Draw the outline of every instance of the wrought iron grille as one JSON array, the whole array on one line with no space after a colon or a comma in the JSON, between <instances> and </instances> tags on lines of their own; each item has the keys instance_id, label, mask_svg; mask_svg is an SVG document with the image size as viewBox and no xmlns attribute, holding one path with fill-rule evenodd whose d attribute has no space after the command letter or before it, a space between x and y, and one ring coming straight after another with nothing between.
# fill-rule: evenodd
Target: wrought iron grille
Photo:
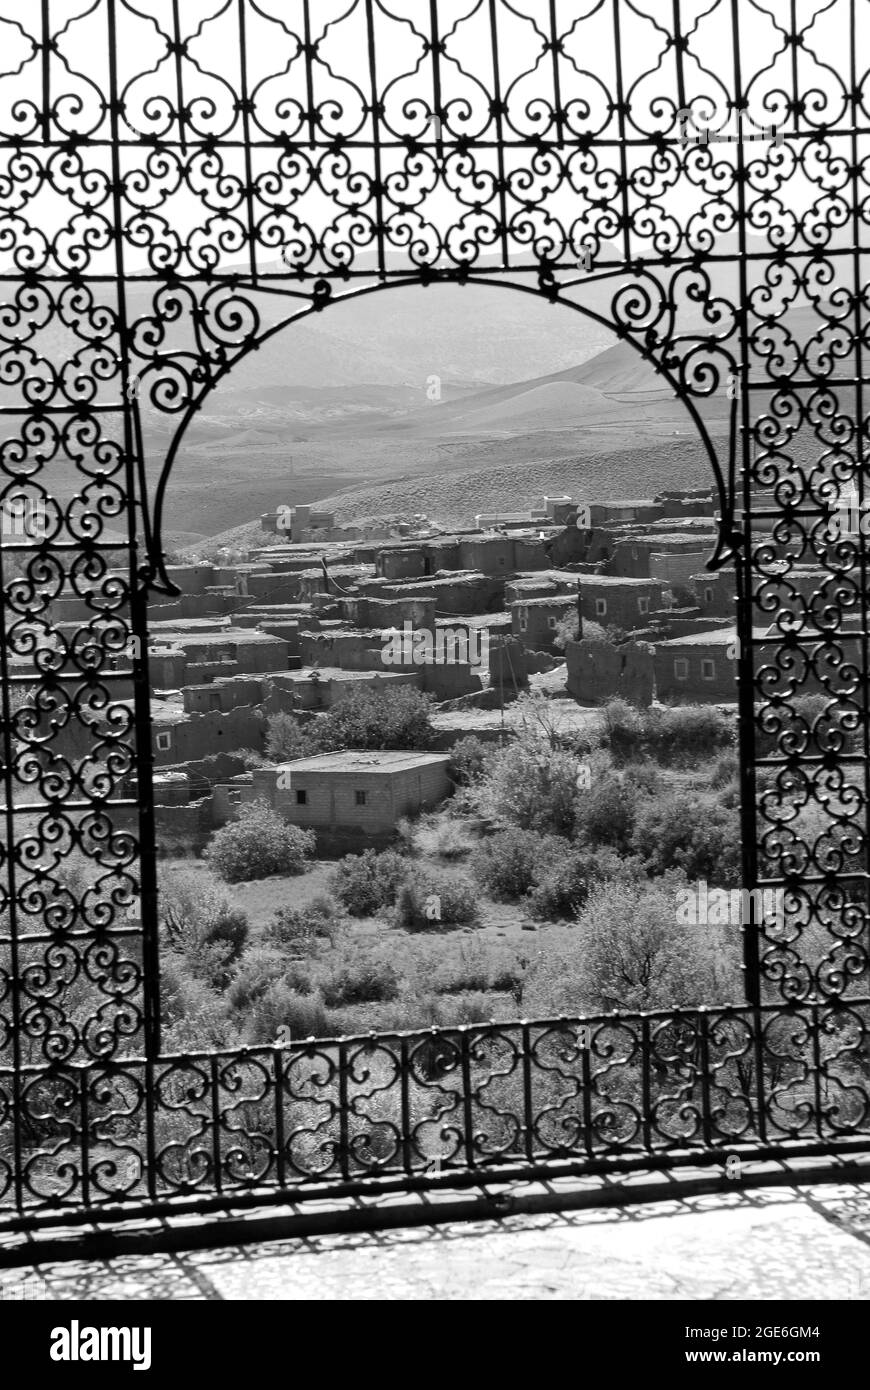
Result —
<instances>
[{"instance_id":1,"label":"wrought iron grille","mask_svg":"<svg viewBox=\"0 0 870 1390\"><path fill-rule=\"evenodd\" d=\"M46 0L25 8L0 0L0 361L3 533L2 748L6 839L0 881L0 1200L10 1212L97 1209L322 1181L411 1173L441 1154L447 1167L594 1159L751 1143L842 1142L867 1131L867 558L864 532L868 181L869 0L464 0ZM303 316L375 288L480 283L538 296L599 319L665 376L688 410L718 486L721 526L711 566L736 565L744 882L782 888L786 920L745 930L746 1003L705 1012L592 1021L589 1045L578 1050L573 1024L546 1022L295 1046L288 1052L161 1058L146 606L149 589L169 589L160 537L167 484L187 426L212 388L248 354ZM89 865L75 878L64 867L73 850ZM858 524L839 523L847 492Z\"/></svg>"}]
</instances>

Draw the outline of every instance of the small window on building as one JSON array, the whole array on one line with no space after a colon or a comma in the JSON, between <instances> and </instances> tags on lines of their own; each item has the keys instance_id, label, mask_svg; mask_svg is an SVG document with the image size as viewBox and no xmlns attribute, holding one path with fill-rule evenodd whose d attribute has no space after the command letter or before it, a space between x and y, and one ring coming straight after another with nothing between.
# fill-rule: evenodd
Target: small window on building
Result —
<instances>
[{"instance_id":1,"label":"small window on building","mask_svg":"<svg viewBox=\"0 0 870 1390\"><path fill-rule=\"evenodd\" d=\"M713 602L713 590L710 588L705 588L705 602L709 604Z\"/></svg>"},{"instance_id":2,"label":"small window on building","mask_svg":"<svg viewBox=\"0 0 870 1390\"><path fill-rule=\"evenodd\" d=\"M358 806L364 806L366 803L367 794L365 790L355 790L355 804Z\"/></svg>"},{"instance_id":3,"label":"small window on building","mask_svg":"<svg viewBox=\"0 0 870 1390\"><path fill-rule=\"evenodd\" d=\"M241 791L238 789L231 789L228 794L228 801L232 804L239 804L241 801Z\"/></svg>"},{"instance_id":4,"label":"small window on building","mask_svg":"<svg viewBox=\"0 0 870 1390\"><path fill-rule=\"evenodd\" d=\"M689 664L687 659L679 658L674 660L674 675L677 680L687 680L689 673Z\"/></svg>"},{"instance_id":5,"label":"small window on building","mask_svg":"<svg viewBox=\"0 0 870 1390\"><path fill-rule=\"evenodd\" d=\"M557 620L555 616L549 616L547 620L547 624L549 629L555 629L557 625Z\"/></svg>"},{"instance_id":6,"label":"small window on building","mask_svg":"<svg viewBox=\"0 0 870 1390\"><path fill-rule=\"evenodd\" d=\"M296 798L296 805L307 805L307 790L303 789L297 789L295 794Z\"/></svg>"},{"instance_id":7,"label":"small window on building","mask_svg":"<svg viewBox=\"0 0 870 1390\"><path fill-rule=\"evenodd\" d=\"M167 732L162 732L157 734L156 739L156 746L158 750L163 751L169 750L171 746L171 734Z\"/></svg>"},{"instance_id":8,"label":"small window on building","mask_svg":"<svg viewBox=\"0 0 870 1390\"><path fill-rule=\"evenodd\" d=\"M602 598L596 598L595 603L595 607L596 617L602 617L606 616L607 607L606 600Z\"/></svg>"},{"instance_id":9,"label":"small window on building","mask_svg":"<svg viewBox=\"0 0 870 1390\"><path fill-rule=\"evenodd\" d=\"M519 612L519 625L520 631L526 631L528 623L527 610L522 608Z\"/></svg>"},{"instance_id":10,"label":"small window on building","mask_svg":"<svg viewBox=\"0 0 870 1390\"><path fill-rule=\"evenodd\" d=\"M645 615L649 613L649 597L643 596L638 598L638 606L640 614Z\"/></svg>"},{"instance_id":11,"label":"small window on building","mask_svg":"<svg viewBox=\"0 0 870 1390\"><path fill-rule=\"evenodd\" d=\"M711 659L702 659L701 664L701 675L703 680L715 680L715 662Z\"/></svg>"}]
</instances>

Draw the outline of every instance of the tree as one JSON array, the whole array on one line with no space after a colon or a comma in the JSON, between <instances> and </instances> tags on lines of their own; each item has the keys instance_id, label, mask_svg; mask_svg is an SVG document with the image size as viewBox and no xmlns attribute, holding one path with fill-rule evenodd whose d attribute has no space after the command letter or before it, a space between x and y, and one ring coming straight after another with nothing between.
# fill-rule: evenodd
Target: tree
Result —
<instances>
[{"instance_id":1,"label":"tree","mask_svg":"<svg viewBox=\"0 0 870 1390\"><path fill-rule=\"evenodd\" d=\"M319 744L324 751L348 749L426 749L432 746L435 732L431 722L431 697L410 686L355 690L341 700L317 721L316 734Z\"/></svg>"},{"instance_id":2,"label":"tree","mask_svg":"<svg viewBox=\"0 0 870 1390\"><path fill-rule=\"evenodd\" d=\"M286 712L277 712L268 718L265 744L266 756L269 761L276 763L292 761L321 751L316 736L311 728L304 728L295 716Z\"/></svg>"},{"instance_id":3,"label":"tree","mask_svg":"<svg viewBox=\"0 0 870 1390\"><path fill-rule=\"evenodd\" d=\"M741 836L738 813L720 803L672 794L642 799L638 807L631 846L655 875L676 867L691 879L705 879L719 886L739 886L741 872Z\"/></svg>"},{"instance_id":4,"label":"tree","mask_svg":"<svg viewBox=\"0 0 870 1390\"><path fill-rule=\"evenodd\" d=\"M676 893L682 881L675 876L657 882L607 881L592 886L577 919L577 929L544 955L530 972L523 997L524 1010L540 1014L600 1012L616 1009L629 1011L696 1006L740 997L739 930L725 940L705 926L687 926L676 923Z\"/></svg>"}]
</instances>

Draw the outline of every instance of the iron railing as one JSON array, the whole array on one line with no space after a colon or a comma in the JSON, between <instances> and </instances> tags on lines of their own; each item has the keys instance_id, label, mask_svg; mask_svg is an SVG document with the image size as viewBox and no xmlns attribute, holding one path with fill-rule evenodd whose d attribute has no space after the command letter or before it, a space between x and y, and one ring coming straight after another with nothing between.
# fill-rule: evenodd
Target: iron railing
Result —
<instances>
[{"instance_id":1,"label":"iron railing","mask_svg":"<svg viewBox=\"0 0 870 1390\"><path fill-rule=\"evenodd\" d=\"M24 1068L17 1080L20 1104L11 1110L16 1077L0 1073L0 1102L11 1119L0 1155L0 1200L33 1222L78 1216L105 1220L135 1210L165 1211L283 1201L396 1186L418 1185L606 1171L619 1167L703 1162L735 1165L751 1156L846 1150L866 1143L870 1124L870 999L842 1005L730 1007L498 1023L298 1042L282 1047L202 1052L86 1068Z\"/></svg>"}]
</instances>

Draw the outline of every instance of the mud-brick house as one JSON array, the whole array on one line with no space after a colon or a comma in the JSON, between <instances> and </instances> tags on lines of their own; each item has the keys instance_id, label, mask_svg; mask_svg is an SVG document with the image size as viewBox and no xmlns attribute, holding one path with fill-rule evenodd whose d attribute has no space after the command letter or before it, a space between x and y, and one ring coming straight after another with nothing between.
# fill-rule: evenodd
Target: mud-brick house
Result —
<instances>
[{"instance_id":1,"label":"mud-brick house","mask_svg":"<svg viewBox=\"0 0 870 1390\"><path fill-rule=\"evenodd\" d=\"M438 804L449 794L448 755L396 750L364 752L347 750L327 753L286 763L272 769L254 769L249 796L268 800L285 819L303 827L316 829L319 849L363 847L386 843L394 836L397 820Z\"/></svg>"},{"instance_id":2,"label":"mud-brick house","mask_svg":"<svg viewBox=\"0 0 870 1390\"><path fill-rule=\"evenodd\" d=\"M736 664L736 633L734 628L724 628L684 636L655 644L655 669L656 699L662 703L711 703L734 702L737 697Z\"/></svg>"},{"instance_id":3,"label":"mud-brick house","mask_svg":"<svg viewBox=\"0 0 870 1390\"><path fill-rule=\"evenodd\" d=\"M583 619L593 621L605 627L614 626L629 631L645 626L649 614L663 607L666 586L661 581L604 575L582 575L580 579L580 604Z\"/></svg>"},{"instance_id":4,"label":"mud-brick house","mask_svg":"<svg viewBox=\"0 0 870 1390\"><path fill-rule=\"evenodd\" d=\"M553 653L558 650L554 643L560 621L565 617L577 613L577 595L554 594L541 597L521 598L511 604L512 635L520 640L527 650Z\"/></svg>"},{"instance_id":5,"label":"mud-brick house","mask_svg":"<svg viewBox=\"0 0 870 1390\"><path fill-rule=\"evenodd\" d=\"M704 571L690 576L688 587L694 592L702 616L706 618L734 618L736 610L736 578L732 567L728 566L715 572Z\"/></svg>"},{"instance_id":6,"label":"mud-brick house","mask_svg":"<svg viewBox=\"0 0 870 1390\"><path fill-rule=\"evenodd\" d=\"M641 523L652 523L663 515L662 506L653 499L635 499L592 503L589 508L591 526L595 527L636 522Z\"/></svg>"}]
</instances>

